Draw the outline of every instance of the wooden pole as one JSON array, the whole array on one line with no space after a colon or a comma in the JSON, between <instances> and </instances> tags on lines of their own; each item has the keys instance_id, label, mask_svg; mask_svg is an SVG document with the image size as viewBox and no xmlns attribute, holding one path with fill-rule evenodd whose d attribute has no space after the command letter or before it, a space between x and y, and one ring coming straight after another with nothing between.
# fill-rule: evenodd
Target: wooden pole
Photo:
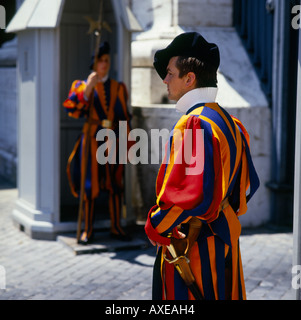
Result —
<instances>
[{"instance_id":1,"label":"wooden pole","mask_svg":"<svg viewBox=\"0 0 301 320\"><path fill-rule=\"evenodd\" d=\"M91 125L89 120L90 120L92 112L94 97L94 89L93 89L89 99L90 102L89 107L89 112L87 126L87 130L84 134L85 139L84 154L82 159L83 163L82 165L83 171L81 175L80 196L78 216L77 231L77 242L79 242L81 233L81 227L83 216L83 209L85 190L85 183L87 172L87 165L90 146L90 131ZM101 34L103 13L103 0L101 0L100 5L99 19L97 25L97 29L93 30L96 37L95 47L94 60L93 70L95 71L98 58L98 52L101 38Z\"/></svg>"}]
</instances>

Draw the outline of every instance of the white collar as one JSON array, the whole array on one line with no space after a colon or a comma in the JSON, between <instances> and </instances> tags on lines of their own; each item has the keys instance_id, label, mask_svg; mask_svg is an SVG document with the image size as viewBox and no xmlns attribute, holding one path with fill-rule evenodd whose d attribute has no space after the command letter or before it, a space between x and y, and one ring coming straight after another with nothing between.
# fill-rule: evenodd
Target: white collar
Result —
<instances>
[{"instance_id":1,"label":"white collar","mask_svg":"<svg viewBox=\"0 0 301 320\"><path fill-rule=\"evenodd\" d=\"M103 83L107 81L109 77L109 76L107 73L103 78L99 79L98 82L102 82Z\"/></svg>"},{"instance_id":2,"label":"white collar","mask_svg":"<svg viewBox=\"0 0 301 320\"><path fill-rule=\"evenodd\" d=\"M216 97L217 95L217 91L218 89L214 87L208 87L204 88L197 88L189 91L185 94L177 101L176 106L175 106L177 110L185 114L190 108L199 103L206 103L215 102Z\"/></svg>"}]
</instances>

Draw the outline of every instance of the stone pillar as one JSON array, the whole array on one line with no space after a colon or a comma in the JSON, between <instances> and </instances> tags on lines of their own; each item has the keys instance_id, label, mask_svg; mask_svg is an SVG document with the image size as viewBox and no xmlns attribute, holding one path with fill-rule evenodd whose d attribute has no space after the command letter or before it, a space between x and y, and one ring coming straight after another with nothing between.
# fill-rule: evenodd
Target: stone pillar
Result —
<instances>
[{"instance_id":1,"label":"stone pillar","mask_svg":"<svg viewBox=\"0 0 301 320\"><path fill-rule=\"evenodd\" d=\"M18 66L17 70L18 92L18 153L19 157L18 166L18 198L13 214L14 221L29 235L34 238L54 239L54 224L59 221L58 195L59 183L58 157L59 135L59 117L58 82L54 80L59 72L57 58L59 54L58 37L58 29L52 30L37 30L23 31L18 33Z\"/></svg>"},{"instance_id":2,"label":"stone pillar","mask_svg":"<svg viewBox=\"0 0 301 320\"><path fill-rule=\"evenodd\" d=\"M301 129L300 125L297 125L296 128L295 153L295 170L294 193L294 213L293 236L293 266L301 265L301 201L300 197L301 189ZM298 69L297 96L296 122L296 124L301 124L301 34L299 30L299 46ZM301 292L300 288L295 290L295 296L297 300L301 300ZM299 279L298 283L300 283ZM298 272L300 273L300 270ZM300 280L300 274L299 275Z\"/></svg>"},{"instance_id":3,"label":"stone pillar","mask_svg":"<svg viewBox=\"0 0 301 320\"><path fill-rule=\"evenodd\" d=\"M161 80L153 68L153 56L156 51L163 48L169 44L175 36L185 31L194 31L198 28L225 27L227 28L232 26L232 10L233 12L232 0L164 0L142 1L132 0L132 8L142 26L143 26L146 32L136 34L132 43L132 105L168 103L166 91Z\"/></svg>"}]
</instances>

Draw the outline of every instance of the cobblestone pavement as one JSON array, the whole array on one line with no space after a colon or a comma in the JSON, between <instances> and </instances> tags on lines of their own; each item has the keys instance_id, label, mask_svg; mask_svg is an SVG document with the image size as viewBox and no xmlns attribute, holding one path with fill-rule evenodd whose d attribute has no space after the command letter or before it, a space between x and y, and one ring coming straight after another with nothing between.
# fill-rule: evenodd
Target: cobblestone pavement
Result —
<instances>
[{"instance_id":1,"label":"cobblestone pavement","mask_svg":"<svg viewBox=\"0 0 301 320\"><path fill-rule=\"evenodd\" d=\"M12 211L17 194L17 190L3 187L0 191L0 259L0 271L5 270L6 289L0 289L0 300L25 300L30 299L39 300L86 300L151 300L151 291L152 271L155 254L155 248L151 247L113 252L105 252L94 254L88 254L76 255L59 241L53 241L33 240L14 226L10 215ZM293 240L292 233L272 233L263 229L256 232L249 232L241 236L241 249L248 300L285 300L294 299L294 293L291 288L292 244ZM1 273L0 275L0 288L1 286Z\"/></svg>"}]
</instances>

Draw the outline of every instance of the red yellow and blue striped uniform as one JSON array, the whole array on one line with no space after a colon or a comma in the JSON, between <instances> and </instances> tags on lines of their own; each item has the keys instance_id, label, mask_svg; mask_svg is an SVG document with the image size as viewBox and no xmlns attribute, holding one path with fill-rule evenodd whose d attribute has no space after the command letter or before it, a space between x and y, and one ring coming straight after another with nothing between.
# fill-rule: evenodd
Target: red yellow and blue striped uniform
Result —
<instances>
[{"instance_id":1,"label":"red yellow and blue striped uniform","mask_svg":"<svg viewBox=\"0 0 301 320\"><path fill-rule=\"evenodd\" d=\"M86 232L92 232L94 199L99 196L101 190L105 190L109 192L109 207L112 226L111 231L117 234L123 233L120 226L120 219L122 200L124 189L123 183L124 165L117 162L119 158L118 153L119 138L118 125L118 121L127 121L128 133L130 130L130 115L127 108L127 102L128 96L125 84L109 78L104 82L98 82L94 89L94 94L90 101L84 97L84 91L86 87L86 81L78 80L73 81L68 97L63 104L64 107L69 116L75 118L87 117L90 109L90 119L84 125L81 133L68 160L67 169L68 178L72 194L77 198L79 194L80 188L81 175L83 171L83 151L87 142L87 136L88 126L90 126L90 133L88 140L90 145L89 152L85 185L85 212L90 212L85 217ZM110 129L115 131L116 137L116 164L112 164L108 163L103 165L98 164L96 156L97 150L105 141L96 141L96 133L101 129L103 129L101 120L109 120L112 124ZM71 173L71 163L73 163L73 169Z\"/></svg>"},{"instance_id":2,"label":"red yellow and blue striped uniform","mask_svg":"<svg viewBox=\"0 0 301 320\"><path fill-rule=\"evenodd\" d=\"M159 169L156 184L156 205L150 210L145 227L145 231L149 238L164 245L170 245L169 234L178 227L185 233L186 223L192 216L197 217L202 220L203 224L201 231L189 254L190 265L198 286L205 299L246 299L242 265L239 246L239 238L241 231L241 227L238 217L247 211L247 203L259 186L259 180L252 161L249 144L249 135L240 121L229 114L216 103L196 104L179 119L170 135L165 157ZM166 250L166 246L162 246L158 251L154 268L153 285L153 299L195 299L172 264L167 263L163 258L163 254ZM187 174L187 169L192 169L196 164L183 159L183 150L190 136L184 133L187 128L191 130L193 139L192 146L192 155L197 155L196 161L203 163L203 167L195 174ZM196 136L201 131L203 135L202 152L197 152ZM176 139L175 134L182 133L180 143L175 147ZM230 205L222 207L226 199Z\"/></svg>"}]
</instances>

